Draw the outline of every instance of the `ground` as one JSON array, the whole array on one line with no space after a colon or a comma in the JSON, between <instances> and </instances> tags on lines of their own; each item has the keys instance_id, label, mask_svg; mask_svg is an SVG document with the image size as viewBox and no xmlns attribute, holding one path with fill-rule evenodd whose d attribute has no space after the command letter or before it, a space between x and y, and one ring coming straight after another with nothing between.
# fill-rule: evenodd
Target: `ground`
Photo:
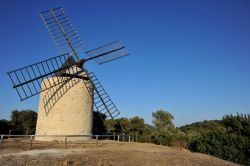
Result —
<instances>
[{"instance_id":1,"label":"ground","mask_svg":"<svg viewBox=\"0 0 250 166\"><path fill-rule=\"evenodd\" d=\"M64 143L55 142L51 143L38 142L34 142L32 146L33 150L29 150L30 147L29 140L24 141L19 139L14 140L9 139L4 141L2 150L0 150L0 165L39 165L55 165L62 166L70 165L103 166L152 166L179 165L196 166L194 165L223 166L225 165L232 166L236 164L203 154L191 152L185 149L157 145L145 143L136 143L120 142L108 140L100 140L97 145L95 140L73 143L68 143L66 149Z\"/></svg>"}]
</instances>

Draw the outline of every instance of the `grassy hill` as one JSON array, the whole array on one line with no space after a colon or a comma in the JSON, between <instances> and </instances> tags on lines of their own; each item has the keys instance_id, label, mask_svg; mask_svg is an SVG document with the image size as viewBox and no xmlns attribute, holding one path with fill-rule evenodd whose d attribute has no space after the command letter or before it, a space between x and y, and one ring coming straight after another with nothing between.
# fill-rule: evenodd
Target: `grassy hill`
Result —
<instances>
[{"instance_id":1,"label":"grassy hill","mask_svg":"<svg viewBox=\"0 0 250 166\"><path fill-rule=\"evenodd\" d=\"M226 165L229 166L233 166L237 164L226 161L207 155L199 153L194 153L184 149L172 148L167 146L163 146L145 143L131 143L119 142L104 140L99 142L98 146L95 146L95 140L91 140L83 143L73 144L69 144L67 149L63 148L63 143L61 147L60 146L48 148L41 148L36 150L16 152L12 152L8 151L7 154L0 153L0 163L3 165L77 165L100 166L146 166L185 165L190 166L201 165L222 166Z\"/></svg>"}]
</instances>

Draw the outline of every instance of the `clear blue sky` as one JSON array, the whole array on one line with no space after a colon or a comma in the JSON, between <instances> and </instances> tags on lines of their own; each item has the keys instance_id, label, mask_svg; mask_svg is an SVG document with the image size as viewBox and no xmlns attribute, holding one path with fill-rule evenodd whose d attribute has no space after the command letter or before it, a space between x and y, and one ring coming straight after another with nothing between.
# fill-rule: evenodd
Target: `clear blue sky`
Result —
<instances>
[{"instance_id":1,"label":"clear blue sky","mask_svg":"<svg viewBox=\"0 0 250 166\"><path fill-rule=\"evenodd\" d=\"M250 0L178 0L167 1L153 0L95 1L68 1L23 1L1 0L0 5L0 54L1 58L0 65L0 118L9 118L12 109L24 109L29 108L37 111L38 96L20 103L18 96L12 87L5 72L60 54L39 16L39 12L52 8L62 6L67 12L85 44L85 50L91 49L111 41L119 39L128 47L131 56L103 65L99 66L93 62L86 64L89 70L94 71L119 109L123 116L130 117L137 115L144 118L148 124L152 121L151 113L159 108L166 109L175 116L174 124L178 126L197 121L213 119L220 119L223 115L237 112L250 113ZM81 57L86 57L82 52Z\"/></svg>"}]
</instances>

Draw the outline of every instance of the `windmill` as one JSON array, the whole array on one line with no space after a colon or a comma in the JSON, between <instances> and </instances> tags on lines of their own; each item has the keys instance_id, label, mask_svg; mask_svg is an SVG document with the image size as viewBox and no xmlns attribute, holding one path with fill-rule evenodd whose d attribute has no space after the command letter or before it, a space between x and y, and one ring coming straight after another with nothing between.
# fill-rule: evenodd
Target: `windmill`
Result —
<instances>
[{"instance_id":1,"label":"windmill","mask_svg":"<svg viewBox=\"0 0 250 166\"><path fill-rule=\"evenodd\" d=\"M106 118L116 118L120 113L115 105L97 78L94 73L87 70L84 65L87 62L94 60L100 65L129 55L124 45L119 41L115 41L91 50L84 52L88 56L85 58L80 58L79 53L84 47L81 38L62 7L59 7L40 13L41 18L49 31L57 46L62 54L31 65L20 68L7 73L11 81L21 100L22 101L27 99L40 93L40 95L36 133L37 135L42 134L63 135L72 134L76 135L85 134L91 134L92 122L92 112L94 108L100 113L104 114Z\"/></svg>"}]
</instances>

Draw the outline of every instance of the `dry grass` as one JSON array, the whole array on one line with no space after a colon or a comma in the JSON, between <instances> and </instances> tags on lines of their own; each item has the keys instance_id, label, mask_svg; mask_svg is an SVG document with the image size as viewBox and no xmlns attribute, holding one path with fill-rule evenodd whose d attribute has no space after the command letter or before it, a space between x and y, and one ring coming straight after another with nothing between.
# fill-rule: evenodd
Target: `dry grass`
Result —
<instances>
[{"instance_id":1,"label":"dry grass","mask_svg":"<svg viewBox=\"0 0 250 166\"><path fill-rule=\"evenodd\" d=\"M0 152L0 165L75 165L98 166L141 166L139 165L145 166L186 165L190 166L201 165L205 165L212 166L216 165L220 166L229 165L237 165L211 156L198 153L193 153L187 150L178 148L174 148L144 143L136 143L118 142L106 140L100 141L97 147L95 140L73 143L69 143L66 149L64 143L54 142L47 143L43 142L35 142L34 146L35 150L29 150L29 140L5 140L3 148Z\"/></svg>"}]
</instances>

